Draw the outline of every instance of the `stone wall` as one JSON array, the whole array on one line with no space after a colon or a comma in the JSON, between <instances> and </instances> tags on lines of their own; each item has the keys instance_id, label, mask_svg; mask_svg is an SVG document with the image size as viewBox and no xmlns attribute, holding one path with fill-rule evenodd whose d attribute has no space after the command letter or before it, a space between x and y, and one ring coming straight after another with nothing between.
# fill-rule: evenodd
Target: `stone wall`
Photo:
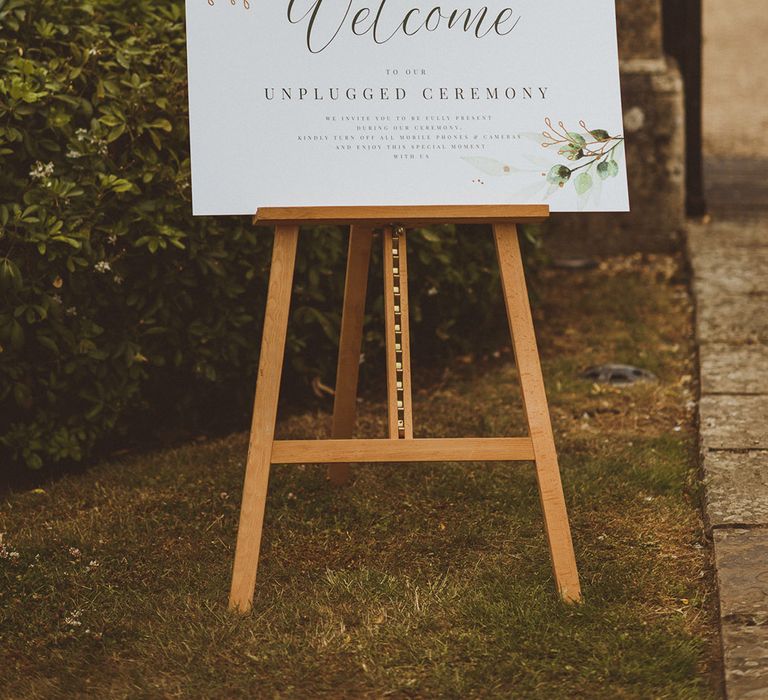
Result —
<instances>
[{"instance_id":1,"label":"stone wall","mask_svg":"<svg viewBox=\"0 0 768 700\"><path fill-rule=\"evenodd\" d=\"M606 255L639 251L650 252L670 251L678 247L685 216L685 131L683 83L677 66L664 55L662 43L661 0L617 0L624 117L632 212L628 214L555 215L547 233L546 246L551 253L559 257L574 255Z\"/></svg>"}]
</instances>

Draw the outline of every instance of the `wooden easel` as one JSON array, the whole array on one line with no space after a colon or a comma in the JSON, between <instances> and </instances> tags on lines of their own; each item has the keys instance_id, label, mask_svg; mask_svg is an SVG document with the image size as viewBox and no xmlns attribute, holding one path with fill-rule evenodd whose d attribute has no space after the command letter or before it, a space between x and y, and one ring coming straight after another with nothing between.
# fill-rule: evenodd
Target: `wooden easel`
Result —
<instances>
[{"instance_id":1,"label":"wooden easel","mask_svg":"<svg viewBox=\"0 0 768 700\"><path fill-rule=\"evenodd\" d=\"M366 462L490 461L534 461L556 586L563 601L576 602L581 598L580 587L520 251L516 224L540 222L550 216L548 206L410 206L402 207L337 207L260 209L254 222L276 226L253 416L229 605L244 613L252 607L271 463L329 463L329 479L339 486L349 479L349 463ZM503 289L529 431L529 437L490 438L414 439L413 429L408 314L406 228L438 223L492 224L501 273ZM335 224L351 226L331 440L275 440L274 434L296 252L300 225ZM368 270L374 227L383 227L389 429L388 439L352 439L356 416L356 399Z\"/></svg>"}]
</instances>

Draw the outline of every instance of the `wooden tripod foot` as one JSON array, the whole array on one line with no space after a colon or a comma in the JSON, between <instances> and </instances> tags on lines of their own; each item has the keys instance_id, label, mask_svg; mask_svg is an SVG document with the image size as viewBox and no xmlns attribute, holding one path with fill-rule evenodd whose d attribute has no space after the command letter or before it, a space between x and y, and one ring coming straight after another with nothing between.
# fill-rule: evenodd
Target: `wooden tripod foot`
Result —
<instances>
[{"instance_id":1,"label":"wooden tripod foot","mask_svg":"<svg viewBox=\"0 0 768 700\"><path fill-rule=\"evenodd\" d=\"M530 307L516 224L495 224L494 235L499 262L503 289L530 436L533 443L539 491L556 584L561 597L565 602L579 602L581 598L580 586L549 412Z\"/></svg>"},{"instance_id":2,"label":"wooden tripod foot","mask_svg":"<svg viewBox=\"0 0 768 700\"><path fill-rule=\"evenodd\" d=\"M353 438L356 421L356 405L365 311L365 303L373 235L373 228L364 226L352 226L350 231L339 352L331 435L334 438ZM331 464L328 468L328 478L333 485L340 486L344 485L349 481L351 470L349 464Z\"/></svg>"},{"instance_id":3,"label":"wooden tripod foot","mask_svg":"<svg viewBox=\"0 0 768 700\"><path fill-rule=\"evenodd\" d=\"M249 446L229 604L230 609L246 613L252 606L260 549L280 385L299 229L298 225L281 225L276 227L259 365Z\"/></svg>"}]
</instances>

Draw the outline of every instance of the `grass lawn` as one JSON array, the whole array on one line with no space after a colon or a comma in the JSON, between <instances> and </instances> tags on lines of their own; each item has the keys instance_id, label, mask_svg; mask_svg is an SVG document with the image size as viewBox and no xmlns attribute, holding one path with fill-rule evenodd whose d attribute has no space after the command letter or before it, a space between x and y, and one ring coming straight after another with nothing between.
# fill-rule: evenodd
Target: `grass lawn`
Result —
<instances>
[{"instance_id":1,"label":"grass lawn","mask_svg":"<svg viewBox=\"0 0 768 700\"><path fill-rule=\"evenodd\" d=\"M274 467L254 613L239 618L226 610L247 439L243 434L149 454L129 455L30 492L7 494L0 504L0 697L62 697L369 698L386 696L429 698L716 698L717 646L710 552L700 517L693 401L694 356L689 298L674 258L616 258L589 272L546 270L539 275L537 322L585 600L583 606L562 606L555 597L532 464L457 464L358 466L349 489L331 490L320 466ZM524 433L515 371L507 348L495 358L467 358L449 367L437 385L418 388L415 411L418 436L503 435ZM657 372L660 381L622 388L594 386L577 378L584 366L608 361L631 362ZM324 437L331 421L325 412L281 419L281 437ZM370 436L385 434L384 404L361 403L360 431Z\"/></svg>"}]
</instances>

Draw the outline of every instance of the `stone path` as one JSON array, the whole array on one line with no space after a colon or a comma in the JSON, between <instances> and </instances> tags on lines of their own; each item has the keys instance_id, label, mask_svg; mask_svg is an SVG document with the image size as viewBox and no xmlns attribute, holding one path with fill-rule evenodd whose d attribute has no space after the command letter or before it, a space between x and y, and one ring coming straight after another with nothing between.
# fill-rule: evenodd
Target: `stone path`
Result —
<instances>
[{"instance_id":1,"label":"stone path","mask_svg":"<svg viewBox=\"0 0 768 700\"><path fill-rule=\"evenodd\" d=\"M726 685L729 700L768 699L768 178L768 142L759 137L768 127L768 84L762 71L750 69L768 59L768 14L763 2L752 0L704 0L705 47L704 116L708 200L713 222L690 227L688 242L694 274L701 378L700 428L703 472L705 477L707 525L713 537L719 589Z\"/></svg>"},{"instance_id":2,"label":"stone path","mask_svg":"<svg viewBox=\"0 0 768 700\"><path fill-rule=\"evenodd\" d=\"M700 429L703 472L705 477L707 525L713 537L718 581L727 696L731 700L768 698L768 191L750 196L754 175L766 168L767 161L753 167L729 168L719 161L709 165L712 223L691 225L688 240L694 275L701 378Z\"/></svg>"}]
</instances>

